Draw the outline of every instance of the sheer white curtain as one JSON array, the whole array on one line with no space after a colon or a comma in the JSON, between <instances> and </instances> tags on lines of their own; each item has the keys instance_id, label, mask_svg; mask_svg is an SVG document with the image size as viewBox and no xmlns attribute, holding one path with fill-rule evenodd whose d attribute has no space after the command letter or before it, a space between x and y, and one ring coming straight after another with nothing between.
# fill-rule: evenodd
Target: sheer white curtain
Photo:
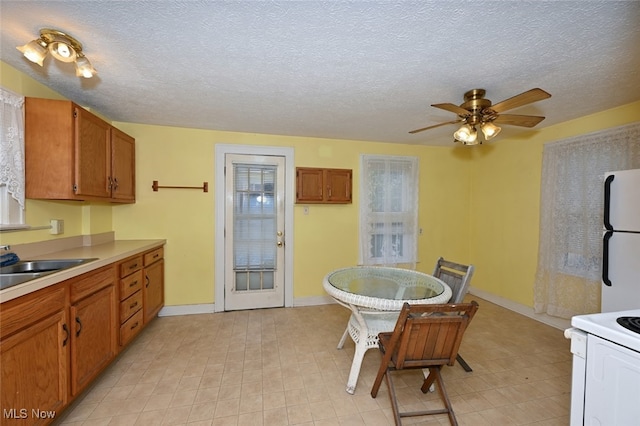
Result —
<instances>
[{"instance_id":1,"label":"sheer white curtain","mask_svg":"<svg viewBox=\"0 0 640 426\"><path fill-rule=\"evenodd\" d=\"M24 158L24 116L23 112L24 98L5 89L0 87L0 121L1 125L0 134L0 227L9 227L24 224L25 183Z\"/></svg>"},{"instance_id":2,"label":"sheer white curtain","mask_svg":"<svg viewBox=\"0 0 640 426\"><path fill-rule=\"evenodd\" d=\"M544 148L542 170L540 235L538 261L534 291L534 307L536 312L566 318L575 315L598 312L600 308L601 265L602 261L603 187L604 172L640 168L640 123L632 124L546 144Z\"/></svg>"},{"instance_id":3,"label":"sheer white curtain","mask_svg":"<svg viewBox=\"0 0 640 426\"><path fill-rule=\"evenodd\" d=\"M418 214L418 158L412 157L361 155L360 203L360 264L373 265L409 266L414 268L417 260Z\"/></svg>"}]
</instances>

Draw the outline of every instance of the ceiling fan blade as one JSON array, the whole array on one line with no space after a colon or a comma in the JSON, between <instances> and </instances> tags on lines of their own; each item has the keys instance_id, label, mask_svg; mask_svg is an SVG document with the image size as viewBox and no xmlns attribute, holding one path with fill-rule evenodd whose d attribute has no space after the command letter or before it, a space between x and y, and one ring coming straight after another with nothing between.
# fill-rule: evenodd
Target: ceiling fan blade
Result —
<instances>
[{"instance_id":1,"label":"ceiling fan blade","mask_svg":"<svg viewBox=\"0 0 640 426\"><path fill-rule=\"evenodd\" d=\"M519 115L509 114L502 114L497 116L497 118L493 120L493 123L498 124L502 124L518 126L525 127L533 127L546 118L542 116Z\"/></svg>"},{"instance_id":2,"label":"ceiling fan blade","mask_svg":"<svg viewBox=\"0 0 640 426\"><path fill-rule=\"evenodd\" d=\"M460 116L464 117L468 117L471 113L467 110L461 107L454 104L448 103L444 103L440 104L433 104L430 106L446 110L447 111L452 112Z\"/></svg>"},{"instance_id":3,"label":"ceiling fan blade","mask_svg":"<svg viewBox=\"0 0 640 426\"><path fill-rule=\"evenodd\" d=\"M545 91L539 88L535 88L500 102L488 108L497 113L512 109L532 103L538 101L551 97L551 95Z\"/></svg>"},{"instance_id":4,"label":"ceiling fan blade","mask_svg":"<svg viewBox=\"0 0 640 426\"><path fill-rule=\"evenodd\" d=\"M413 134L427 130L439 127L445 125L458 123L464 121L462 120L454 120L456 121L445 122L430 126L410 131L408 132L412 134Z\"/></svg>"}]
</instances>

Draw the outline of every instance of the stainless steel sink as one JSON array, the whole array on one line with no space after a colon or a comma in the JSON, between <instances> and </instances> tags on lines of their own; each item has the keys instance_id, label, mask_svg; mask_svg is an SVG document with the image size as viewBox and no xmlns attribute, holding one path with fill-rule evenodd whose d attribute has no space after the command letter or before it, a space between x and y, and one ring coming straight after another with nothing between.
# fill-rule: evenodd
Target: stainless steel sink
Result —
<instances>
[{"instance_id":1,"label":"stainless steel sink","mask_svg":"<svg viewBox=\"0 0 640 426\"><path fill-rule=\"evenodd\" d=\"M18 263L0 268L0 290L32 280L47 275L77 266L92 261L97 260L97 258L79 258L74 259L58 259L36 260L27 260L18 262Z\"/></svg>"}]
</instances>

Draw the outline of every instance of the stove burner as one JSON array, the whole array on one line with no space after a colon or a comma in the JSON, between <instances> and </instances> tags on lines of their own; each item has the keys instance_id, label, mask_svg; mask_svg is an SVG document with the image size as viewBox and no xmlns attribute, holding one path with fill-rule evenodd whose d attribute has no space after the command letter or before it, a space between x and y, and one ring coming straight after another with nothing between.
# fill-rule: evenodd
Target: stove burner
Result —
<instances>
[{"instance_id":1,"label":"stove burner","mask_svg":"<svg viewBox=\"0 0 640 426\"><path fill-rule=\"evenodd\" d=\"M640 333L640 317L620 317L616 320L618 324L619 324L625 328L634 332L639 333Z\"/></svg>"}]
</instances>

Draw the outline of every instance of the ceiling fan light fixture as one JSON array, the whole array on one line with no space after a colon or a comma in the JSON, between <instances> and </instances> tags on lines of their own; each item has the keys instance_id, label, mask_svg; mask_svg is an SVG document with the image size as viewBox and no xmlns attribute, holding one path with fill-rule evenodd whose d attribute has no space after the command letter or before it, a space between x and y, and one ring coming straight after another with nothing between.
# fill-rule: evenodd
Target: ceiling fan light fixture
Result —
<instances>
[{"instance_id":1,"label":"ceiling fan light fixture","mask_svg":"<svg viewBox=\"0 0 640 426\"><path fill-rule=\"evenodd\" d=\"M491 122L484 122L486 123L482 123L480 127L485 139L487 141L491 139L497 135L501 130L502 129Z\"/></svg>"},{"instance_id":2,"label":"ceiling fan light fixture","mask_svg":"<svg viewBox=\"0 0 640 426\"><path fill-rule=\"evenodd\" d=\"M459 141L466 145L473 145L477 144L477 130L473 127L467 124L463 124L453 135L455 140Z\"/></svg>"},{"instance_id":3,"label":"ceiling fan light fixture","mask_svg":"<svg viewBox=\"0 0 640 426\"><path fill-rule=\"evenodd\" d=\"M42 44L42 40L36 39L22 46L17 46L17 48L28 60L41 66L43 66L43 62L47 54L46 43L44 47Z\"/></svg>"},{"instance_id":4,"label":"ceiling fan light fixture","mask_svg":"<svg viewBox=\"0 0 640 426\"><path fill-rule=\"evenodd\" d=\"M76 62L76 75L82 77L89 78L96 74L96 72L82 52L82 44L75 38L59 30L45 28L40 30L40 38L34 40L23 46L18 46L17 49L20 50L27 59L42 66L48 52L56 59L62 62L69 63Z\"/></svg>"}]
</instances>

